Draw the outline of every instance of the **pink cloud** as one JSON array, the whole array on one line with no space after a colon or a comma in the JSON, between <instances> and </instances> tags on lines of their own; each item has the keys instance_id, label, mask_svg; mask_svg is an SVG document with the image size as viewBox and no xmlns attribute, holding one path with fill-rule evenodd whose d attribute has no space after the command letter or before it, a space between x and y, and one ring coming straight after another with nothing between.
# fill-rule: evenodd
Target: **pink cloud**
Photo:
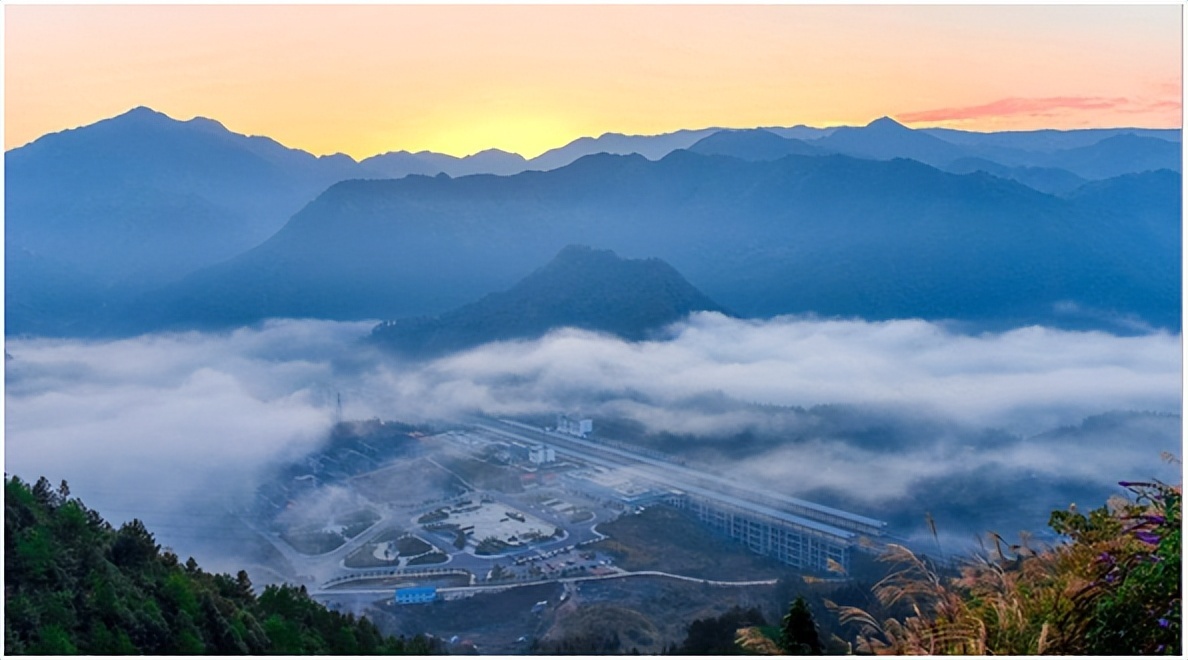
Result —
<instances>
[{"instance_id":1,"label":"pink cloud","mask_svg":"<svg viewBox=\"0 0 1188 660\"><path fill-rule=\"evenodd\" d=\"M1097 110L1118 109L1131 104L1131 100L1124 97L1070 97L1018 98L1003 99L982 105L936 109L898 114L896 118L907 123L946 121L1016 116L1051 116L1060 110Z\"/></svg>"},{"instance_id":2,"label":"pink cloud","mask_svg":"<svg viewBox=\"0 0 1188 660\"><path fill-rule=\"evenodd\" d=\"M1134 113L1153 111L1168 110L1179 111L1182 107L1182 102L1178 100L1174 101L1169 100L1165 101L1150 102L1135 108L1128 109L1124 109L1123 112Z\"/></svg>"}]
</instances>

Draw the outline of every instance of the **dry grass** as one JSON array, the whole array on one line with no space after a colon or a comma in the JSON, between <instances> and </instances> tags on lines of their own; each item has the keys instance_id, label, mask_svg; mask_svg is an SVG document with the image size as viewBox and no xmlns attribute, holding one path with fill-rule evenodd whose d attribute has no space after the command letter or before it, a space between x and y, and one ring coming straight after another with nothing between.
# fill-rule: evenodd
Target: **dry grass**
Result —
<instances>
[{"instance_id":1,"label":"dry grass","mask_svg":"<svg viewBox=\"0 0 1188 660\"><path fill-rule=\"evenodd\" d=\"M901 622L891 617L881 622L864 610L854 607L837 607L839 618L842 624L856 623L861 630L856 651L863 653L890 654L961 654L982 655L986 653L986 629L982 621L972 614L961 595L948 580L944 579L930 566L905 547L890 545L883 559L899 567L875 586L874 593L881 604L889 609L904 605L913 613Z\"/></svg>"},{"instance_id":2,"label":"dry grass","mask_svg":"<svg viewBox=\"0 0 1188 660\"><path fill-rule=\"evenodd\" d=\"M907 605L913 614L900 620L890 618L880 622L860 608L836 608L842 623L856 623L860 629L858 652L882 654L998 654L1021 655L1078 652L1085 621L1075 614L1077 602L1092 585L1093 557L1086 547L1066 545L1037 552L1023 546L1003 547L1002 539L994 535L993 549L968 561L957 578L945 578L905 547L891 546L885 559L901 567L875 586L874 593L880 604L889 609Z\"/></svg>"},{"instance_id":3,"label":"dry grass","mask_svg":"<svg viewBox=\"0 0 1188 660\"><path fill-rule=\"evenodd\" d=\"M748 627L739 629L736 634L735 643L739 648L748 653L758 655L784 655L784 651L771 639L762 633L758 627Z\"/></svg>"},{"instance_id":4,"label":"dry grass","mask_svg":"<svg viewBox=\"0 0 1188 660\"><path fill-rule=\"evenodd\" d=\"M1107 574L1112 564L1124 557L1151 558L1152 548L1136 538L1134 520L1152 517L1157 512L1145 505L1119 500L1085 518L1074 511L1053 513L1054 526L1073 521L1062 533L1072 536L1073 542L1036 550L1024 539L1015 546L993 533L979 554L966 561L957 576L943 576L932 565L902 546L890 545L883 559L897 568L872 589L883 611L901 615L877 617L862 609L828 604L838 615L842 624L854 624L858 630L857 652L874 654L983 655L1084 654L1092 650L1086 641L1095 625L1098 599L1116 588L1119 579ZM1167 492L1179 496L1180 487L1165 487Z\"/></svg>"}]
</instances>

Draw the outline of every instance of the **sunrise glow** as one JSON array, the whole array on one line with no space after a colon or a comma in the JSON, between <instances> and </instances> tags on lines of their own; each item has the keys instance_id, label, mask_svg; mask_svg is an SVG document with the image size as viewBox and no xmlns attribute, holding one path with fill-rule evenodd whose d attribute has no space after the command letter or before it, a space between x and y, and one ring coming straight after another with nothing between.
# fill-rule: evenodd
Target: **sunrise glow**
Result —
<instances>
[{"instance_id":1,"label":"sunrise glow","mask_svg":"<svg viewBox=\"0 0 1188 660\"><path fill-rule=\"evenodd\" d=\"M50 132L81 126L144 104L178 119L211 116L238 133L262 134L317 154L344 152L359 158L391 150L432 150L460 156L493 147L532 156L581 136L611 132L653 134L682 128L862 124L888 114L912 126L945 126L983 130L1116 126L1179 127L1181 122L1181 10L1180 6L757 6L743 7L683 6L6 6L6 150Z\"/></svg>"}]
</instances>

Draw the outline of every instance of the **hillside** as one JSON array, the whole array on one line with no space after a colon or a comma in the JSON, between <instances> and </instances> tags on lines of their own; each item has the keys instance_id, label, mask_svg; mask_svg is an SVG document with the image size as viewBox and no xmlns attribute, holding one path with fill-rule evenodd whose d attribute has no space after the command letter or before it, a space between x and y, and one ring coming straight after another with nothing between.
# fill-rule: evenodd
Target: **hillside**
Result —
<instances>
[{"instance_id":1,"label":"hillside","mask_svg":"<svg viewBox=\"0 0 1188 660\"><path fill-rule=\"evenodd\" d=\"M227 262L191 275L123 316L153 326L227 326L276 316L357 319L438 315L522 279L529 264L542 263L567 244L599 245L626 257L655 256L670 264L707 296L742 316L810 313L879 319L915 317L1013 325L1068 322L1109 328L1113 317L1135 316L1152 325L1175 328L1179 323L1180 246L1163 241L1165 234L1134 225L1125 206L1106 204L1094 209L982 173L955 176L910 160L869 161L841 156L793 156L757 163L679 150L654 163L639 156L589 156L561 169L510 176L412 177L394 181L349 181L332 186L264 244ZM1065 318L1062 309L1096 309L1095 319ZM1158 224L1178 223L1178 211L1168 209Z\"/></svg>"},{"instance_id":2,"label":"hillside","mask_svg":"<svg viewBox=\"0 0 1188 660\"><path fill-rule=\"evenodd\" d=\"M364 173L353 160L344 156L319 158L268 139L235 134L213 120L198 118L183 122L142 107L92 125L51 134L5 154L6 184L6 242L68 263L105 285L132 278L171 277L241 252L271 235L294 213L332 183Z\"/></svg>"},{"instance_id":3,"label":"hillside","mask_svg":"<svg viewBox=\"0 0 1188 660\"><path fill-rule=\"evenodd\" d=\"M949 163L944 170L957 174L965 174L982 171L997 177L1016 181L1041 192L1059 195L1069 193L1086 184L1087 180L1064 169L1039 167L1006 166L984 158L968 157L958 159Z\"/></svg>"},{"instance_id":4,"label":"hillside","mask_svg":"<svg viewBox=\"0 0 1188 660\"><path fill-rule=\"evenodd\" d=\"M1053 153L1045 165L1061 168L1088 179L1103 179L1130 174L1163 169L1179 171L1182 161L1180 144L1153 137L1147 137L1124 133L1107 138L1090 146L1069 149Z\"/></svg>"},{"instance_id":5,"label":"hillside","mask_svg":"<svg viewBox=\"0 0 1188 660\"><path fill-rule=\"evenodd\" d=\"M538 337L553 328L572 327L610 333L629 340L639 340L695 311L723 311L721 307L699 292L666 263L657 259L639 260L620 259L614 252L568 245L551 261L505 291L488 295L478 301L434 317L425 317L385 322L373 330L373 340L407 355L426 356L457 350L497 340Z\"/></svg>"},{"instance_id":6,"label":"hillside","mask_svg":"<svg viewBox=\"0 0 1188 660\"><path fill-rule=\"evenodd\" d=\"M6 264L6 333L77 334L81 327L93 327L93 310L117 307L136 295L251 248L275 232L288 218L330 184L361 173L356 162L344 156L318 158L305 152L285 147L268 138L240 135L207 118L179 121L143 107L88 126L52 134L5 153L5 247L8 254L22 253L26 258ZM79 306L60 306L61 301L85 298Z\"/></svg>"},{"instance_id":7,"label":"hillside","mask_svg":"<svg viewBox=\"0 0 1188 660\"><path fill-rule=\"evenodd\" d=\"M162 551L151 533L136 519L115 529L70 493L64 482L56 491L44 478L31 486L12 476L5 481L5 654L163 655L266 654L300 655L425 654L438 650L424 638L407 640L383 636L369 620L332 612L309 598L304 588L269 586L257 595L246 573L214 575L201 570L192 558L183 564L169 550Z\"/></svg>"}]
</instances>

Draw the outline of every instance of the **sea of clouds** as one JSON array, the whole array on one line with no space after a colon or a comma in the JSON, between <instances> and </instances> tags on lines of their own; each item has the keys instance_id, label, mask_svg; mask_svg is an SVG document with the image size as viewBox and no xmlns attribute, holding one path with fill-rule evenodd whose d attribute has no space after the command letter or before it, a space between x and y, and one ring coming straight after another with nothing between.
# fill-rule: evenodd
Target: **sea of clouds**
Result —
<instances>
[{"instance_id":1,"label":"sea of clouds","mask_svg":"<svg viewBox=\"0 0 1188 660\"><path fill-rule=\"evenodd\" d=\"M373 324L281 319L227 332L158 334L115 340L9 339L5 398L6 472L30 479L68 480L75 493L117 523L138 516L150 522L193 503L195 491L232 500L248 495L265 468L304 456L325 440L341 393L345 418L428 422L480 411L496 415L548 414L576 410L631 419L647 427L707 440L751 430L778 434L790 422L750 405L697 405L702 399L803 408L838 403L892 411L962 428L995 427L1016 440L985 444L952 443L953 434L937 433L909 446L884 447L798 430L797 441L734 465L733 472L788 485L788 490L849 489L859 501L893 501L939 475L1011 470L1110 480L1147 476L1158 468L1160 450L1179 451L1179 439L1160 426L1146 443L1124 438L1026 441L1038 433L1114 409L1180 414L1181 406L1181 337L1166 332L1127 337L1033 327L992 334L964 335L921 320L874 322L785 317L756 322L702 312L670 328L662 340L635 343L567 328L536 340L495 343L424 363L396 360L363 341Z\"/></svg>"}]
</instances>

